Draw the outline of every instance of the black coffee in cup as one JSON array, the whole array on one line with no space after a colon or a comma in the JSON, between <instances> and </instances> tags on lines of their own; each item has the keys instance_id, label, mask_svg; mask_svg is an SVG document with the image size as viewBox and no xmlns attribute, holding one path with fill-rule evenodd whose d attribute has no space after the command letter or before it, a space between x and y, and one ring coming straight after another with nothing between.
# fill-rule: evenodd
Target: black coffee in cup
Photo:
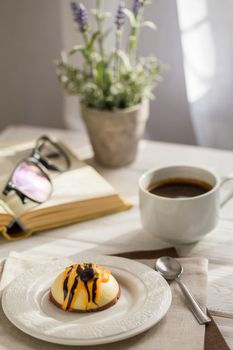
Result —
<instances>
[{"instance_id":1,"label":"black coffee in cup","mask_svg":"<svg viewBox=\"0 0 233 350\"><path fill-rule=\"evenodd\" d=\"M158 196L170 198L187 198L199 196L204 194L210 191L212 187L209 183L195 179L185 178L170 178L172 179L167 179L156 182L149 186L148 191L153 194Z\"/></svg>"}]
</instances>

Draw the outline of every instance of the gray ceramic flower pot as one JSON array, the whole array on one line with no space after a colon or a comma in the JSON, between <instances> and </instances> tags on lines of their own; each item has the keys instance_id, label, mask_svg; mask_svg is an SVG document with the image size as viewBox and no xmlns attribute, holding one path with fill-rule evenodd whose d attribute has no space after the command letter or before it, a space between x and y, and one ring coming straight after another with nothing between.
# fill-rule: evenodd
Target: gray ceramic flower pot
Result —
<instances>
[{"instance_id":1,"label":"gray ceramic flower pot","mask_svg":"<svg viewBox=\"0 0 233 350\"><path fill-rule=\"evenodd\" d=\"M112 111L114 112L104 111L88 108L82 105L81 107L83 119L85 123L95 155L97 161L105 166L114 167L118 167L126 165L134 161L137 153L138 143L143 134L149 114L149 100L144 100L141 104L127 109Z\"/></svg>"}]
</instances>

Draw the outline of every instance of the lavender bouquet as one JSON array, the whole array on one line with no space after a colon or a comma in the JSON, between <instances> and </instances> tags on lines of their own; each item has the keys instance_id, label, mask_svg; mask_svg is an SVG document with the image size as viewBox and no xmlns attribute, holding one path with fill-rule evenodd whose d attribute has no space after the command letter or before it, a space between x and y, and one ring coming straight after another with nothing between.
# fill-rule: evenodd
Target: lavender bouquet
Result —
<instances>
[{"instance_id":1,"label":"lavender bouquet","mask_svg":"<svg viewBox=\"0 0 233 350\"><path fill-rule=\"evenodd\" d=\"M148 27L153 30L157 28L151 21L145 21L143 16L145 8L150 2L146 0L134 0L131 10L127 8L123 2L120 3L116 11L114 23L115 43L115 47L107 53L105 46L105 41L111 30L105 30L106 18L112 15L102 10L101 0L96 0L96 9L92 10L96 25L95 31L91 26L88 14L85 6L81 3L72 2L71 7L73 14L74 21L83 39L83 44L75 45L68 53L62 52L60 59L55 62L57 70L57 75L59 80L66 91L70 94L79 94L81 101L86 107L104 110L124 109L141 103L145 98L150 99L154 97L152 92L157 83L160 79L161 66L155 57L138 57L137 50L141 27ZM76 54L81 55L81 64L75 66L69 62L71 56ZM125 47L123 48L122 39L124 32L128 37ZM130 29L128 30L125 26L129 23Z\"/></svg>"}]
</instances>

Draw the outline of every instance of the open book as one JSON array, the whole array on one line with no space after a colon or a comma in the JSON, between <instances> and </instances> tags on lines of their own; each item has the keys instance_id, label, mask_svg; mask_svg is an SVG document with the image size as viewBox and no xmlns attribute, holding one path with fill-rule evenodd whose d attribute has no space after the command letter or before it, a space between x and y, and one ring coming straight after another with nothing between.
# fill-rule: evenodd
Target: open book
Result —
<instances>
[{"instance_id":1,"label":"open book","mask_svg":"<svg viewBox=\"0 0 233 350\"><path fill-rule=\"evenodd\" d=\"M131 204L124 200L108 182L92 167L79 160L67 147L59 142L59 145L63 148L70 159L71 163L70 170L55 176L51 174L53 189L51 197L44 204L39 204L29 201L24 205L13 191L6 196L2 194L3 189L16 165L22 160L30 154L31 150L34 146L35 142L24 143L0 148L0 231L7 239L18 239L29 235L33 232L45 230L81 221L95 218L131 208Z\"/></svg>"}]
</instances>

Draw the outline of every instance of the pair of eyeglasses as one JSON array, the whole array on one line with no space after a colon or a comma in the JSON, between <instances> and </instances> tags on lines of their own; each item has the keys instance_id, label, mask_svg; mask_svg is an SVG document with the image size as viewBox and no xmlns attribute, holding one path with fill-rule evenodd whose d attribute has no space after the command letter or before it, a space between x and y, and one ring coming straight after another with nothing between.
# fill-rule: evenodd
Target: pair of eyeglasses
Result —
<instances>
[{"instance_id":1,"label":"pair of eyeglasses","mask_svg":"<svg viewBox=\"0 0 233 350\"><path fill-rule=\"evenodd\" d=\"M18 163L18 164L12 173L2 193L7 196L10 192L14 191L18 196L24 205L29 200L39 204L44 203L51 195L53 188L51 179L49 175L50 171L61 173L69 169L70 167L70 159L66 153L59 144L51 140L48 136L44 135L39 138L36 142L36 144L30 155Z\"/></svg>"}]
</instances>

